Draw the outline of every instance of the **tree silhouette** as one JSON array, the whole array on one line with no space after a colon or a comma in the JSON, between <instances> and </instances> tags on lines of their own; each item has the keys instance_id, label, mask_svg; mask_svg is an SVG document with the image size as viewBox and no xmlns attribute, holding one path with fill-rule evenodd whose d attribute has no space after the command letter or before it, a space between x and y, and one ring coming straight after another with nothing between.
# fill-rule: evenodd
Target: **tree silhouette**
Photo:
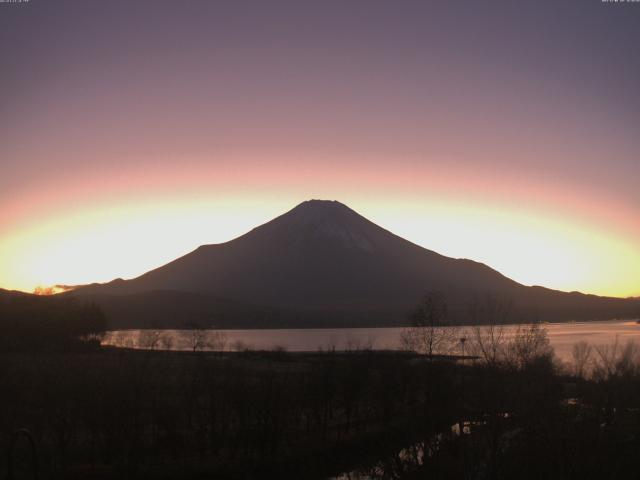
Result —
<instances>
[{"instance_id":1,"label":"tree silhouette","mask_svg":"<svg viewBox=\"0 0 640 480\"><path fill-rule=\"evenodd\" d=\"M438 291L428 291L411 315L411 327L403 331L401 335L401 343L405 349L425 354L431 357L435 354L448 353L456 337L455 329L447 321L447 303L444 294Z\"/></svg>"}]
</instances>

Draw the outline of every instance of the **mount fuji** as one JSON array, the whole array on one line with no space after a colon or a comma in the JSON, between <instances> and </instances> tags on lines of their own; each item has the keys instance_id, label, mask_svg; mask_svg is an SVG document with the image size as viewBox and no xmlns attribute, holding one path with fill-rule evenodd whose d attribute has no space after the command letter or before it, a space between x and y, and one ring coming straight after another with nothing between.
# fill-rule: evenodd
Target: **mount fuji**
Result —
<instances>
[{"instance_id":1,"label":"mount fuji","mask_svg":"<svg viewBox=\"0 0 640 480\"><path fill-rule=\"evenodd\" d=\"M406 322L407 315L427 290L438 290L446 295L451 320L458 322L468 321L469 303L490 294L506 298L513 304L511 321L587 319L632 316L637 313L638 303L625 299L562 292L539 287L528 287L514 281L485 265L471 260L449 258L412 243L374 224L345 205L336 201L311 200L302 203L286 213L227 243L205 245L165 265L130 280L118 279L108 283L83 286L68 294L93 300L102 305L113 327L176 327L198 324L222 327L279 327L400 325Z\"/></svg>"}]
</instances>

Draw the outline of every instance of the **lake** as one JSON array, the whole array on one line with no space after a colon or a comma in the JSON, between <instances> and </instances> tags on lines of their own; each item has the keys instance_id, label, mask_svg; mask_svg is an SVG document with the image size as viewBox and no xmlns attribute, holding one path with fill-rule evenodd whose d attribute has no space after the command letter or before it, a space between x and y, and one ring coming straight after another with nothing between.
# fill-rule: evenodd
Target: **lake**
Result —
<instances>
[{"instance_id":1,"label":"lake","mask_svg":"<svg viewBox=\"0 0 640 480\"><path fill-rule=\"evenodd\" d=\"M400 335L404 328L331 328L327 329L280 329L220 330L207 332L183 330L121 330L108 332L103 341L103 345L133 348L148 348L178 350L193 350L195 345L197 350L241 350L245 349L268 350L279 348L292 352L306 352L331 349L346 350L368 348L387 350L400 348ZM610 320L606 321L557 323L544 324L551 344L560 359L567 360L571 358L572 345L584 340L592 345L612 344L617 338L621 344L633 339L640 342L640 325L632 320ZM465 336L464 329L470 327L459 327L458 337ZM504 326L507 331L513 332L517 326Z\"/></svg>"}]
</instances>

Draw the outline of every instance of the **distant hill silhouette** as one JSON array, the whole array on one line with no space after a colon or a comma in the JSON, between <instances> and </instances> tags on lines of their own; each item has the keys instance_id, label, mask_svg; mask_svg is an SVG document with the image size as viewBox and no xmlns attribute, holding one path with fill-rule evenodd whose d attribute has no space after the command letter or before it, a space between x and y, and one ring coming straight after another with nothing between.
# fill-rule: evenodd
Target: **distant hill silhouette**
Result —
<instances>
[{"instance_id":1,"label":"distant hill silhouette","mask_svg":"<svg viewBox=\"0 0 640 480\"><path fill-rule=\"evenodd\" d=\"M100 308L92 302L83 302L69 295L37 295L0 289L0 352L23 351L46 351L55 350L59 351L82 350L97 347L98 343L94 335L106 329L106 320Z\"/></svg>"},{"instance_id":2,"label":"distant hill silhouette","mask_svg":"<svg viewBox=\"0 0 640 480\"><path fill-rule=\"evenodd\" d=\"M13 290L8 290L0 288L0 299L5 300L11 298L19 297L30 296L31 294L25 292Z\"/></svg>"},{"instance_id":3,"label":"distant hill silhouette","mask_svg":"<svg viewBox=\"0 0 640 480\"><path fill-rule=\"evenodd\" d=\"M376 225L341 203L334 201L311 200L229 242L204 246L161 267L130 280L118 279L106 284L94 284L81 287L69 294L89 298L103 306L113 326L179 326L196 323L229 327L323 326L352 325L393 325L405 322L407 314L427 290L441 290L448 299L450 315L455 321L465 322L470 301L490 292L514 300L514 321L526 321L538 317L545 320L608 318L636 315L638 302L523 286L483 264L469 260L449 258L414 244Z\"/></svg>"}]
</instances>

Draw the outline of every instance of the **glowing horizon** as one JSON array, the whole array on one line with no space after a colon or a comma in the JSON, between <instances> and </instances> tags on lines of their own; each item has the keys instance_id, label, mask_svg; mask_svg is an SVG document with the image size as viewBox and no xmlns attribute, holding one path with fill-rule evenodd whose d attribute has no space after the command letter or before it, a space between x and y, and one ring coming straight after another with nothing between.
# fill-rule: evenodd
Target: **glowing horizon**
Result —
<instances>
[{"instance_id":1,"label":"glowing horizon","mask_svg":"<svg viewBox=\"0 0 640 480\"><path fill-rule=\"evenodd\" d=\"M376 200L376 189L364 193L339 195L334 191L324 196L318 191L306 196L291 189L286 196L267 189L252 196L229 193L207 196L205 191L193 191L169 198L165 195L140 199L105 202L79 208L22 226L17 233L0 238L0 250L10 259L0 267L0 287L32 292L36 286L71 285L110 281L116 278L132 278L185 254L201 245L228 241L289 210L302 201L311 198L336 199L383 227L414 243L447 256L477 260L526 285L538 285L561 290L623 297L640 295L636 274L640 269L640 253L631 240L637 232L624 230L621 223L616 231L603 232L593 218L581 217L574 212L572 224L560 212L544 214L532 208L526 209L514 202L509 209L495 199L452 198L441 191L428 196L415 191L408 192L404 183L405 193L394 200Z\"/></svg>"}]
</instances>

